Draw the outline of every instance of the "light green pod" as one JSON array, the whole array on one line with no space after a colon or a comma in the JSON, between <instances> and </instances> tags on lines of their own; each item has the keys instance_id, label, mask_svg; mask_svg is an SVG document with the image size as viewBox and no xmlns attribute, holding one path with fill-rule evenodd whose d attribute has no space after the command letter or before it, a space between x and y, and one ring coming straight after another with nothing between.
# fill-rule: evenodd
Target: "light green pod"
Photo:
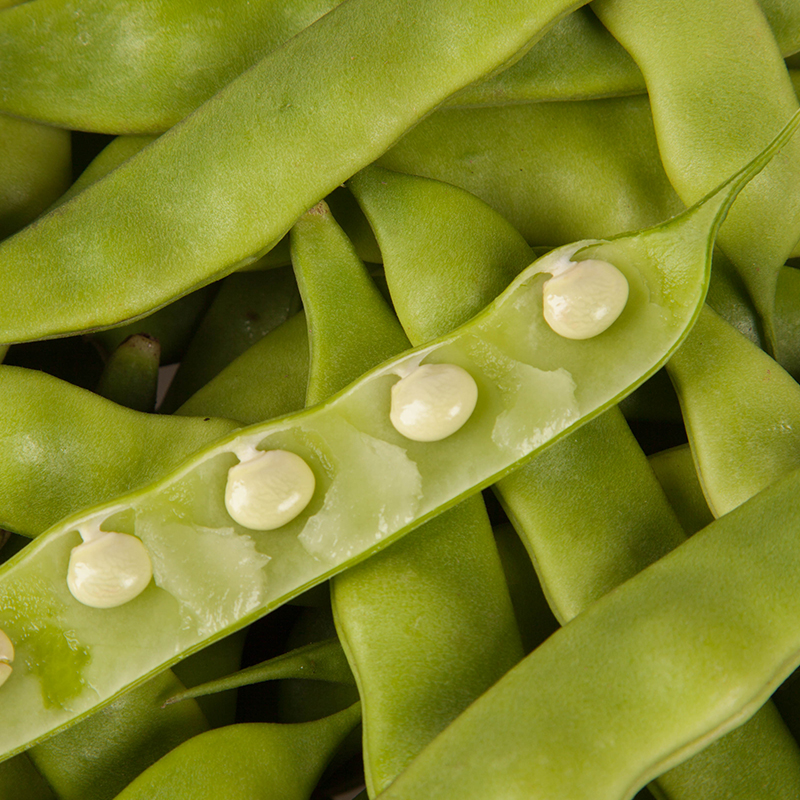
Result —
<instances>
[{"instance_id":1,"label":"light green pod","mask_svg":"<svg viewBox=\"0 0 800 800\"><path fill-rule=\"evenodd\" d=\"M0 427L2 431L4 457L0 462L0 526L28 536L36 536L64 515L149 482L172 469L193 452L237 427L233 421L206 417L182 420L132 411L42 372L3 365L0 369Z\"/></svg>"},{"instance_id":2,"label":"light green pod","mask_svg":"<svg viewBox=\"0 0 800 800\"><path fill-rule=\"evenodd\" d=\"M279 241L300 215L398 140L403 133L451 94L505 62L560 16L581 4L576 0L548 0L531 5L485 0L450 0L434 4L420 0L399 4L391 0L348 0L231 82L199 109L111 173L0 246L0 289L7 314L0 314L0 341L14 342L112 326L144 314L255 259Z\"/></svg>"},{"instance_id":3,"label":"light green pod","mask_svg":"<svg viewBox=\"0 0 800 800\"><path fill-rule=\"evenodd\" d=\"M63 0L34 0L0 17L0 75L3 112L73 129L112 133L159 133L171 127L263 57L336 6L340 0L280 0L266 3L175 0L145 5L133 1L83 0L78 8Z\"/></svg>"},{"instance_id":4,"label":"light green pod","mask_svg":"<svg viewBox=\"0 0 800 800\"><path fill-rule=\"evenodd\" d=\"M596 603L555 634L468 709L380 796L382 800L485 800L488 796L513 800L629 800L642 785L748 719L800 662L797 536L800 529L799 472L793 473L706 529ZM749 797L774 796L783 776L767 777Z\"/></svg>"},{"instance_id":5,"label":"light green pod","mask_svg":"<svg viewBox=\"0 0 800 800\"><path fill-rule=\"evenodd\" d=\"M174 800L183 796L195 800L254 800L308 800L326 766L345 737L360 722L360 708L357 704L334 715L312 722L287 725L264 723L237 724L203 734L178 747L141 775L117 796L117 800Z\"/></svg>"},{"instance_id":6,"label":"light green pod","mask_svg":"<svg viewBox=\"0 0 800 800\"><path fill-rule=\"evenodd\" d=\"M709 507L716 516L723 515L800 465L800 386L775 361L745 338L709 309L705 308L687 340L667 367L678 394L700 481Z\"/></svg>"},{"instance_id":7,"label":"light green pod","mask_svg":"<svg viewBox=\"0 0 800 800\"><path fill-rule=\"evenodd\" d=\"M599 414L657 370L678 346L700 311L707 281L714 234L738 190L770 158L770 149L698 206L656 228L603 242L579 242L534 261L494 302L462 328L373 369L330 400L298 413L224 437L154 485L67 519L0 568L0 627L13 640L19 665L4 686L0 753L11 754L85 715L126 689L356 562L512 470L540 448ZM257 448L292 450L313 469L318 489L307 510L281 530L259 532L240 528L227 513L223 503L229 467ZM545 275L576 253L609 261L626 274L631 290L629 302L617 322L600 336L582 342L565 339L552 332L542 317L541 288ZM480 401L468 424L444 442L416 443L401 438L388 421L389 393L399 373L423 363L457 363L470 373L478 385ZM155 579L133 602L103 611L80 605L69 593L65 579L71 550L80 542L80 532L92 535L104 529L138 536L149 551ZM777 149L795 129L790 125L772 147Z\"/></svg>"},{"instance_id":8,"label":"light green pod","mask_svg":"<svg viewBox=\"0 0 800 800\"><path fill-rule=\"evenodd\" d=\"M781 54L764 15L753 0L708 0L704 3L642 0L601 0L592 7L604 24L632 55L645 75L663 167L684 202L692 203L763 147L799 106ZM778 272L800 237L800 197L795 189L800 181L800 143L794 141L785 148L779 160L742 194L719 235L719 244L734 263L757 309L768 348L775 348L774 305ZM659 25L653 25L653 15L658 14Z\"/></svg>"},{"instance_id":9,"label":"light green pod","mask_svg":"<svg viewBox=\"0 0 800 800\"><path fill-rule=\"evenodd\" d=\"M337 631L355 675L362 703L365 780L374 794L384 788L443 727L523 656L521 643L482 499L476 496L437 516L385 551L335 577L331 583L331 600ZM293 260L309 322L310 365L307 403L320 402L379 361L407 348L409 343L398 321L378 291L344 235L322 203L298 221L291 234ZM391 606L394 612L387 618L386 608Z\"/></svg>"},{"instance_id":10,"label":"light green pod","mask_svg":"<svg viewBox=\"0 0 800 800\"><path fill-rule=\"evenodd\" d=\"M0 115L0 163L4 164L0 180L0 240L8 237L31 222L43 212L68 188L71 178L71 150L69 132L37 124L26 120Z\"/></svg>"},{"instance_id":11,"label":"light green pod","mask_svg":"<svg viewBox=\"0 0 800 800\"><path fill-rule=\"evenodd\" d=\"M669 501L686 532L691 536L712 522L714 518L706 502L695 468L690 448L687 444L651 455L648 460Z\"/></svg>"},{"instance_id":12,"label":"light green pod","mask_svg":"<svg viewBox=\"0 0 800 800\"><path fill-rule=\"evenodd\" d=\"M151 412L155 410L160 359L160 345L157 340L145 335L138 334L125 339L111 355L107 361L97 387L98 394L120 405L142 412Z\"/></svg>"}]
</instances>

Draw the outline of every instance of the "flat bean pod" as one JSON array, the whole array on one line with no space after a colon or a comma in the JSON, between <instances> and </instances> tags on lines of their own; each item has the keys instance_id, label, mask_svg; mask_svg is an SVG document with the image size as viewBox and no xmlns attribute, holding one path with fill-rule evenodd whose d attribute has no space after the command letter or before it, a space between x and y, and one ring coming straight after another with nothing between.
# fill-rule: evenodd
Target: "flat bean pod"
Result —
<instances>
[{"instance_id":1,"label":"flat bean pod","mask_svg":"<svg viewBox=\"0 0 800 800\"><path fill-rule=\"evenodd\" d=\"M0 341L15 342L110 326L144 314L254 259L277 243L301 214L395 142L405 131L455 91L505 62L560 16L580 4L575 0L549 0L528 7L499 0L394 3L390 0L348 0L229 84L206 104L117 169L0 246L0 289L11 312L0 316ZM208 147L214 148L214 169L208 169ZM61 301L66 293L74 300L68 306Z\"/></svg>"},{"instance_id":2,"label":"flat bean pod","mask_svg":"<svg viewBox=\"0 0 800 800\"><path fill-rule=\"evenodd\" d=\"M173 800L178 797L190 797L194 800L215 800L222 796L231 800L251 800L255 797L265 800L308 800L325 767L346 735L357 725L360 719L360 709L357 704L334 715L312 722L289 725L258 723L233 725L195 737L170 753L139 777L118 795L118 800Z\"/></svg>"},{"instance_id":3,"label":"flat bean pod","mask_svg":"<svg viewBox=\"0 0 800 800\"><path fill-rule=\"evenodd\" d=\"M8 237L30 223L66 190L71 179L70 140L68 132L44 126L28 121L0 115L0 158L3 164L3 172L0 181L0 239Z\"/></svg>"},{"instance_id":4,"label":"flat bean pod","mask_svg":"<svg viewBox=\"0 0 800 800\"><path fill-rule=\"evenodd\" d=\"M583 242L552 252L526 269L499 298L464 327L375 368L332 399L309 410L226 437L150 487L63 521L0 569L0 626L17 646L17 662L0 695L4 724L0 730L0 753L12 753L84 715L125 689L369 555L467 495L498 479L540 448L601 412L659 368L679 344L699 312L707 281L714 234L737 191L772 155L770 149L701 204L658 227L603 242ZM577 253L613 263L629 280L629 300L616 322L599 336L578 341L555 334L544 320L542 306L544 276L560 269ZM259 449L286 451L312 467L315 487L309 507L281 529L254 531L234 521L224 503L230 468ZM396 432L388 417L392 385L423 362L461 365L475 381L481 405L458 433L437 443L411 441ZM105 610L78 603L65 585L69 560L83 533L102 538L103 527L148 556L156 580L132 601ZM798 119L781 134L790 137Z\"/></svg>"},{"instance_id":5,"label":"flat bean pod","mask_svg":"<svg viewBox=\"0 0 800 800\"><path fill-rule=\"evenodd\" d=\"M800 488L800 473L795 472L704 530L591 607L551 637L476 702L417 758L380 798L471 798L624 800L631 797L640 786L748 718L800 661L800 641L796 620L800 614L796 544L800 510L793 499ZM758 797L770 793L772 786L758 786Z\"/></svg>"},{"instance_id":6,"label":"flat bean pod","mask_svg":"<svg viewBox=\"0 0 800 800\"><path fill-rule=\"evenodd\" d=\"M800 466L800 386L770 357L747 340L706 307L686 341L668 368L679 397L700 480L709 507L717 517L725 514L782 476Z\"/></svg>"},{"instance_id":7,"label":"flat bean pod","mask_svg":"<svg viewBox=\"0 0 800 800\"><path fill-rule=\"evenodd\" d=\"M563 622L682 543L686 538L649 466L618 411L611 409L500 481L497 488L507 510L529 548L556 616ZM464 196L454 187L371 167L350 182L374 227L383 251L387 281L402 322L413 336L451 327L491 298L519 267L526 248L520 236L471 195ZM780 773L776 798L800 792L800 754L773 707L735 736L659 779L657 789L665 798L703 797L711 784L720 796L749 798L750 785ZM455 284L462 292L452 291L444 319L440 304L434 300ZM347 583L354 569L334 580ZM427 207L438 208L435 218L425 213ZM375 558L354 571L372 568Z\"/></svg>"},{"instance_id":8,"label":"flat bean pod","mask_svg":"<svg viewBox=\"0 0 800 800\"><path fill-rule=\"evenodd\" d=\"M0 368L0 402L4 456L0 468L0 484L2 488L2 526L31 537L37 535L64 515L145 484L173 469L193 452L237 427L236 423L227 420L206 418L180 420L135 412L40 372L5 365Z\"/></svg>"},{"instance_id":9,"label":"flat bean pod","mask_svg":"<svg viewBox=\"0 0 800 800\"><path fill-rule=\"evenodd\" d=\"M83 2L77 15L65 0L36 0L17 12L0 17L0 111L75 129L112 133L158 133L174 125L261 58L339 4L336 0L289 0L260 3L170 0L145 11L129 2L111 3L106 0ZM587 9L579 9L562 19L511 67L468 88L451 100L450 104L474 106L537 101L568 100L646 93L645 81L634 61ZM765 0L760 3L784 56L800 50L800 10L796 3Z\"/></svg>"},{"instance_id":10,"label":"flat bean pod","mask_svg":"<svg viewBox=\"0 0 800 800\"><path fill-rule=\"evenodd\" d=\"M4 112L74 129L113 133L160 133L180 121L224 86L284 42L339 4L336 0L287 0L266 3L205 1L188 3L181 0L146 6L131 1L84 0L78 8L63 0L34 0L0 18L0 70Z\"/></svg>"},{"instance_id":11,"label":"flat bean pod","mask_svg":"<svg viewBox=\"0 0 800 800\"><path fill-rule=\"evenodd\" d=\"M654 3L635 0L602 0L592 6L603 22L634 57L645 75L664 169L684 202L692 203L761 148L787 116L799 107L787 70L764 17L757 5L749 0L712 0L702 3L667 2L658 4L659 26L652 26ZM800 237L800 199L795 189L800 179L800 143L790 143L779 160L742 194L718 241L743 278L761 320L768 347L775 349L774 306L778 272Z\"/></svg>"}]
</instances>

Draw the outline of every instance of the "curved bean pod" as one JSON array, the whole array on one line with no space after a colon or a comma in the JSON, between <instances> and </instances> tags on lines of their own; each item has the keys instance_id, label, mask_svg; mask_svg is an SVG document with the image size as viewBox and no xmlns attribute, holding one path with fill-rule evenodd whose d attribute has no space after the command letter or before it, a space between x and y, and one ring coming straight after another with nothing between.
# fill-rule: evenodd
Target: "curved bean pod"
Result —
<instances>
[{"instance_id":1,"label":"curved bean pod","mask_svg":"<svg viewBox=\"0 0 800 800\"><path fill-rule=\"evenodd\" d=\"M96 0L82 3L79 15L63 0L37 0L20 11L0 17L0 110L65 127L111 133L162 132L181 120L248 67L339 4L336 0L295 0L266 4L205 2L189 4L182 0L172 0L146 11L137 5ZM587 9L579 9L558 21L528 53L507 69L468 88L448 102L464 106L604 97L646 92L645 81L634 61ZM762 7L784 56L800 50L800 11L796 3L762 0Z\"/></svg>"},{"instance_id":2,"label":"curved bean pod","mask_svg":"<svg viewBox=\"0 0 800 800\"><path fill-rule=\"evenodd\" d=\"M50 206L68 188L71 177L71 146L68 132L44 126L28 121L0 115L0 157L4 165L2 178L0 182L0 239L4 239L30 223Z\"/></svg>"},{"instance_id":3,"label":"curved bean pod","mask_svg":"<svg viewBox=\"0 0 800 800\"><path fill-rule=\"evenodd\" d=\"M496 486L512 519L523 535L555 614L563 620L573 617L592 602L678 546L686 537L620 413L612 409L533 459L529 464L501 480ZM400 319L414 337L456 324L489 299L524 263L526 247L520 236L476 199L450 186L370 167L350 182L375 229L383 251L387 279ZM749 798L750 784L782 774L778 796L788 796L800 790L800 754L773 707L722 745L660 778L658 788L665 798L698 798L712 782L721 796ZM447 315L444 319L435 298L450 289ZM428 206L438 208L435 217L425 213ZM354 571L372 568L374 558ZM353 570L334 580L347 582ZM749 774L743 786L742 772Z\"/></svg>"},{"instance_id":4,"label":"curved bean pod","mask_svg":"<svg viewBox=\"0 0 800 800\"><path fill-rule=\"evenodd\" d=\"M334 398L313 408L224 438L154 485L65 520L0 569L0 626L15 643L20 663L3 687L4 724L0 730L0 752L9 754L67 724L187 654L245 624L392 541L469 494L497 480L549 442L592 418L642 382L668 359L699 313L707 280L714 234L737 191L772 155L770 149L701 204L658 227L603 242L582 242L549 254L526 269L498 299L466 325L432 343L402 355L369 372ZM311 505L284 529L257 532L238 525L227 512L224 501L229 469L256 447L291 451L312 466L317 484ZM395 431L388 419L389 395L398 375L424 361L462 364L475 380L482 403L458 434L435 444L409 441ZM631 297L615 325L593 339L578 341L557 336L542 318L542 279L578 252L611 262L628 277ZM136 534L154 565L155 582L133 601L114 608L98 609L79 604L67 589L65 577L72 548L79 542L79 531L98 532L109 524L121 534Z\"/></svg>"},{"instance_id":5,"label":"curved bean pod","mask_svg":"<svg viewBox=\"0 0 800 800\"><path fill-rule=\"evenodd\" d=\"M0 17L0 69L4 112L74 129L113 133L159 133L173 126L267 54L335 7L341 0L284 0L267 3L252 3L239 0L223 3L213 0L190 3L179 0L146 7L131 1L84 0L78 10L62 0L35 0Z\"/></svg>"},{"instance_id":6,"label":"curved bean pod","mask_svg":"<svg viewBox=\"0 0 800 800\"><path fill-rule=\"evenodd\" d=\"M216 416L227 415L246 424L253 424L303 409L309 366L309 350L305 314L300 312L253 345L184 403L175 413L179 415L198 416L206 412Z\"/></svg>"},{"instance_id":7,"label":"curved bean pod","mask_svg":"<svg viewBox=\"0 0 800 800\"><path fill-rule=\"evenodd\" d=\"M186 351L161 407L162 413L172 413L249 347L300 310L300 299L292 272L287 267L260 272L231 275L224 279L214 300L199 325Z\"/></svg>"},{"instance_id":8,"label":"curved bean pod","mask_svg":"<svg viewBox=\"0 0 800 800\"><path fill-rule=\"evenodd\" d=\"M694 465L690 448L687 444L657 453L649 457L649 462L670 503L686 532L691 536L712 522L714 518L706 502Z\"/></svg>"},{"instance_id":9,"label":"curved bean pod","mask_svg":"<svg viewBox=\"0 0 800 800\"><path fill-rule=\"evenodd\" d=\"M142 412L151 412L155 410L160 359L160 346L157 340L144 335L134 335L123 341L111 355L107 361L97 387L98 394L120 405Z\"/></svg>"},{"instance_id":10,"label":"curved bean pod","mask_svg":"<svg viewBox=\"0 0 800 800\"><path fill-rule=\"evenodd\" d=\"M405 131L455 91L502 64L560 16L580 4L577 0L545 0L532 6L493 0L448 0L434 5L418 0L399 5L391 0L348 0L233 81L206 104L111 173L0 246L0 288L8 313L0 315L0 341L14 342L109 326L144 314L249 262L278 242L301 214L395 142ZM208 146L214 147L214 169L208 169ZM62 302L65 293L75 300L68 305Z\"/></svg>"},{"instance_id":11,"label":"curved bean pod","mask_svg":"<svg viewBox=\"0 0 800 800\"><path fill-rule=\"evenodd\" d=\"M163 756L189 739L208 730L208 723L195 701L166 709L162 706L164 699L184 687L171 672L167 671L119 698L116 702L57 736L29 750L28 754L34 766L61 800L111 800L133 780Z\"/></svg>"},{"instance_id":12,"label":"curved bean pod","mask_svg":"<svg viewBox=\"0 0 800 800\"><path fill-rule=\"evenodd\" d=\"M179 797L190 797L194 800L217 800L220 796L232 800L251 800L256 797L266 800L308 800L324 769L343 739L360 722L360 708L357 704L334 715L312 722L289 725L258 723L233 725L195 737L174 750L135 780L118 796L116 800L173 800Z\"/></svg>"},{"instance_id":13,"label":"curved bean pod","mask_svg":"<svg viewBox=\"0 0 800 800\"><path fill-rule=\"evenodd\" d=\"M503 797L509 800L626 800L639 787L749 717L800 661L800 639L796 623L800 610L800 598L796 590L800 575L796 554L800 509L793 499L800 490L800 474L796 471L703 531L593 605L550 638L469 708L381 795L382 800Z\"/></svg>"},{"instance_id":14,"label":"curved bean pod","mask_svg":"<svg viewBox=\"0 0 800 800\"><path fill-rule=\"evenodd\" d=\"M782 476L800 466L800 387L776 362L746 339L709 309L705 307L690 335L667 368L675 386L680 401L700 480L709 507L717 517L725 514Z\"/></svg>"},{"instance_id":15,"label":"curved bean pod","mask_svg":"<svg viewBox=\"0 0 800 800\"><path fill-rule=\"evenodd\" d=\"M0 369L0 400L4 453L0 468L0 484L2 491L2 526L28 536L38 535L65 514L149 482L174 468L199 448L236 428L238 424L229 420L205 418L180 420L135 412L40 372L3 365ZM127 453L124 461L118 456L122 452Z\"/></svg>"},{"instance_id":16,"label":"curved bean pod","mask_svg":"<svg viewBox=\"0 0 800 800\"><path fill-rule=\"evenodd\" d=\"M748 0L710 0L701 4L690 2L643 3L638 0L602 0L592 6L602 21L633 56L646 78L662 160L673 185L685 203L693 203L723 176L751 158L798 107L798 102L777 45L758 6ZM779 161L742 194L719 237L720 245L735 264L754 302L769 349L775 349L774 306L778 272L800 237L800 198L795 188L800 180L800 143L789 143ZM659 14L659 26L652 26L653 13ZM762 230L774 231L766 238Z\"/></svg>"}]
</instances>

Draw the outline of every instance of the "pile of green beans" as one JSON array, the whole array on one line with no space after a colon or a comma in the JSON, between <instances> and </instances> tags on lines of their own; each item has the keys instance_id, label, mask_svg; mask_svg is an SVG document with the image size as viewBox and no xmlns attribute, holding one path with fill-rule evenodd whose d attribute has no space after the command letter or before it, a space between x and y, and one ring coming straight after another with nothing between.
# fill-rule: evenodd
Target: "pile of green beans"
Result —
<instances>
[{"instance_id":1,"label":"pile of green beans","mask_svg":"<svg viewBox=\"0 0 800 800\"><path fill-rule=\"evenodd\" d=\"M0 0L0 521L0 800L351 799L392 800L790 800L800 797L800 549L800 135L800 0L317 0L27 0Z\"/></svg>"}]
</instances>

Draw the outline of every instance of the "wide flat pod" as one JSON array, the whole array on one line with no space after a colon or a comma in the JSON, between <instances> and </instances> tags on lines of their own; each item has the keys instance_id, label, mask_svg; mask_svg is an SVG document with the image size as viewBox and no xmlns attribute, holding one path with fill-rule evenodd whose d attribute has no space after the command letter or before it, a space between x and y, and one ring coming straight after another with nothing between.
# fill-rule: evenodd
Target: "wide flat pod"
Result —
<instances>
[{"instance_id":1,"label":"wide flat pod","mask_svg":"<svg viewBox=\"0 0 800 800\"><path fill-rule=\"evenodd\" d=\"M601 0L592 6L604 24L633 56L645 76L663 167L684 203L693 203L732 170L751 158L799 106L779 50L762 12L753 0L706 0L700 3L689 0ZM778 272L800 237L800 196L796 190L800 177L800 142L789 143L781 155L741 196L720 233L719 244L738 269L759 314L766 342L771 349L775 347L774 302Z\"/></svg>"},{"instance_id":2,"label":"wide flat pod","mask_svg":"<svg viewBox=\"0 0 800 800\"><path fill-rule=\"evenodd\" d=\"M75 720L186 655L240 627L363 558L512 470L542 447L611 406L659 368L681 342L700 310L707 283L714 235L736 193L772 154L769 150L700 205L654 229L603 242L581 242L555 251L530 265L488 308L453 333L403 354L374 369L329 400L310 409L225 437L152 486L63 521L0 569L0 626L17 648L13 671L0 692L0 752L9 755ZM560 337L544 321L541 289L547 274L566 265L578 253L614 263L631 287L627 304L614 324L594 339L576 340ZM224 500L229 469L258 450L285 450L304 459L317 485L305 510L279 529L258 531L242 527L228 514ZM389 421L390 393L399 376L424 363L457 364L471 375L478 389L478 404L466 424L450 437L438 442L413 442L400 435ZM103 531L138 536L152 562L154 579L134 600L114 608L91 608L75 600L66 583L71 550L85 537L100 535ZM777 148L795 129L789 125L773 147Z\"/></svg>"},{"instance_id":3,"label":"wide flat pod","mask_svg":"<svg viewBox=\"0 0 800 800\"><path fill-rule=\"evenodd\" d=\"M6 313L0 315L0 341L14 342L109 326L142 315L241 266L277 243L301 214L393 144L409 128L458 89L502 65L556 19L580 4L579 0L546 0L532 5L501 0L447 0L435 4L419 0L347 0L236 79L186 119L99 181L0 246L0 288Z\"/></svg>"},{"instance_id":4,"label":"wide flat pod","mask_svg":"<svg viewBox=\"0 0 800 800\"><path fill-rule=\"evenodd\" d=\"M426 749L380 800L484 800L488 797L506 800L629 800L644 783L693 754L751 716L800 662L800 604L797 541L800 530L800 472L793 473L706 529L596 603L555 634L487 692ZM774 786L754 787L753 797L770 796Z\"/></svg>"}]
</instances>

